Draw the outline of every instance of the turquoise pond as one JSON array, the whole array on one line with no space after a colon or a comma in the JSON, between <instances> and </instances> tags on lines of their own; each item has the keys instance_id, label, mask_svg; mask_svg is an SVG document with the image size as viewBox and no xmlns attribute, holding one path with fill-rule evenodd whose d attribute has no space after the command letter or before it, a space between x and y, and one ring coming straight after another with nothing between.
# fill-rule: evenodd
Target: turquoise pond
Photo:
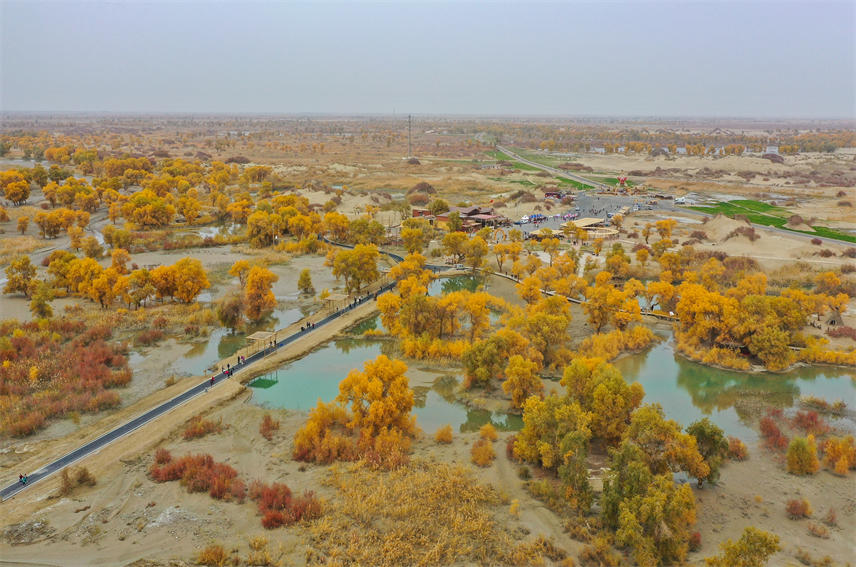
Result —
<instances>
[{"instance_id":1,"label":"turquoise pond","mask_svg":"<svg viewBox=\"0 0 856 567\"><path fill-rule=\"evenodd\" d=\"M757 408L767 404L784 408L795 406L801 396L817 396L831 401L844 400L851 409L856 405L856 371L832 367L805 367L786 373L738 373L707 367L676 356L671 336L666 334L664 340L645 352L624 357L614 362L628 382L639 381L646 391L646 402L661 403L667 415L685 425L703 417L709 417L729 434L738 436L748 441L757 438L757 434L749 425L756 417ZM315 406L318 400L331 401L338 393L338 384L349 372L381 354L395 357L398 353L395 340L357 337L369 329L385 330L376 315L349 329L350 338L342 338L325 343L301 358L284 365L253 387L253 401L259 405L306 411ZM519 416L469 408L454 399L461 375L457 369L432 373L437 375L430 387L415 387L416 405L414 410L420 427L429 434L446 423L462 431L476 429L488 421L502 429L520 429L522 422ZM244 337L219 329L206 340L193 345L184 357L174 364L176 373L203 374L212 361L229 356L246 343ZM439 279L431 284L429 293L436 295L464 289L475 290L482 283L477 278L459 276ZM296 308L278 312L258 330L284 326L298 320L305 314ZM499 315L492 314L493 323Z\"/></svg>"},{"instance_id":2,"label":"turquoise pond","mask_svg":"<svg viewBox=\"0 0 856 567\"><path fill-rule=\"evenodd\" d=\"M755 399L782 408L792 407L804 394L832 400L842 399L852 408L856 403L856 374L842 369L829 367L809 367L783 374L746 374L710 368L675 356L671 340L667 339L645 352L617 360L615 364L629 382L638 381L646 389L645 401L660 403L669 417L685 425L707 416L728 433L750 441L758 436L745 422L757 405L744 403ZM363 363L380 355L396 356L395 341L363 338L349 338L329 342L300 359L282 366L275 375L276 381L264 381L265 388L254 388L253 402L261 405L306 411L314 407L318 400L331 401L338 393L338 384L352 368L362 368ZM518 429L522 422L518 416L470 409L455 400L454 395L461 376L450 373L438 377L431 388L416 388L417 406L414 411L421 427L429 433L448 423L462 431L475 429L489 420L501 429ZM352 328L354 332L381 327L378 318L371 318Z\"/></svg>"}]
</instances>

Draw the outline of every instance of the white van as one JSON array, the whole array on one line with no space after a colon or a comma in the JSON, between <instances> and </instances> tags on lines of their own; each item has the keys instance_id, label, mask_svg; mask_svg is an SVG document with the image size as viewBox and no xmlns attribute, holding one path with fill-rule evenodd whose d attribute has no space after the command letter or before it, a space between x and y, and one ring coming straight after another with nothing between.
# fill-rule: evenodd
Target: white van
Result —
<instances>
[{"instance_id":1,"label":"white van","mask_svg":"<svg viewBox=\"0 0 856 567\"><path fill-rule=\"evenodd\" d=\"M673 201L677 204L685 204L686 202L686 198L684 197L678 197Z\"/></svg>"}]
</instances>

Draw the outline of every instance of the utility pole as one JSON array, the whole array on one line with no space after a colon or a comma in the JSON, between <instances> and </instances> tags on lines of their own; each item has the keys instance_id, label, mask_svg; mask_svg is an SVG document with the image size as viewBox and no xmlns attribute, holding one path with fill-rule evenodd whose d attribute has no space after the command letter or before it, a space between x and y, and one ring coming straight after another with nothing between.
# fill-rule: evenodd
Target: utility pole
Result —
<instances>
[{"instance_id":1,"label":"utility pole","mask_svg":"<svg viewBox=\"0 0 856 567\"><path fill-rule=\"evenodd\" d=\"M408 114L408 158L412 157L412 147L411 143L412 139L412 115Z\"/></svg>"}]
</instances>

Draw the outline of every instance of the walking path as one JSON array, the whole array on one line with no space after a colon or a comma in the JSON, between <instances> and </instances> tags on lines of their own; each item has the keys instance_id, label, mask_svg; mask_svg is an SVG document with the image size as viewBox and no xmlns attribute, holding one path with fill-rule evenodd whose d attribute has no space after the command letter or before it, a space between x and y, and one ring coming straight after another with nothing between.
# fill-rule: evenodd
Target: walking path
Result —
<instances>
[{"instance_id":1,"label":"walking path","mask_svg":"<svg viewBox=\"0 0 856 567\"><path fill-rule=\"evenodd\" d=\"M282 339L267 344L260 350L251 354L247 354L243 363L231 366L229 374L224 370L209 378L180 394L166 401L59 458L28 474L26 484L17 481L0 489L0 502L14 496L29 486L38 482L121 438L199 395L205 392L212 386L264 359L269 355L339 318L367 302L375 300L377 296L392 289L396 282L392 281L383 284L375 291L358 298L324 317L308 327L296 331ZM401 256L389 252L379 251L397 262L404 260ZM447 268L443 266L429 266L434 272ZM340 244L323 239L331 244L348 248L353 246Z\"/></svg>"}]
</instances>

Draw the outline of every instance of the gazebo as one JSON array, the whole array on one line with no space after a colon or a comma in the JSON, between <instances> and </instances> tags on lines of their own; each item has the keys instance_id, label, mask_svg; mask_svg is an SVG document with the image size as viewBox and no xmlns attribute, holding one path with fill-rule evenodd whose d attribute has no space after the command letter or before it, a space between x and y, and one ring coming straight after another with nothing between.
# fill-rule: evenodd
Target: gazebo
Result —
<instances>
[{"instance_id":1,"label":"gazebo","mask_svg":"<svg viewBox=\"0 0 856 567\"><path fill-rule=\"evenodd\" d=\"M254 347L256 352L265 348L269 347L271 342L276 342L276 332L264 331L258 331L246 337ZM260 344L262 348L258 348Z\"/></svg>"}]
</instances>

